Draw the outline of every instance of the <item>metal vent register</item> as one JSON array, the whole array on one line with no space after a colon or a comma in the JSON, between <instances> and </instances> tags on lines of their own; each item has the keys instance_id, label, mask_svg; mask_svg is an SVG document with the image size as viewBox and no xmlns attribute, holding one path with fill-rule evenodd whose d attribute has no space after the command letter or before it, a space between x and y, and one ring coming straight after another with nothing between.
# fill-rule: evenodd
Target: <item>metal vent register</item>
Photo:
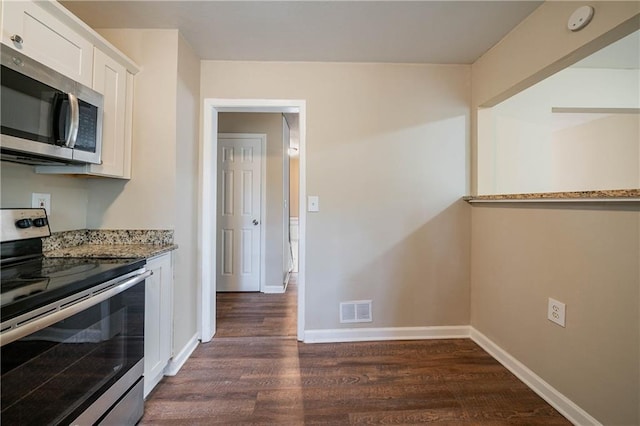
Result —
<instances>
[{"instance_id":1,"label":"metal vent register","mask_svg":"<svg viewBox=\"0 0 640 426\"><path fill-rule=\"evenodd\" d=\"M371 308L372 304L372 300L362 300L358 301L349 301L340 303L340 323L372 322L372 313Z\"/></svg>"}]
</instances>

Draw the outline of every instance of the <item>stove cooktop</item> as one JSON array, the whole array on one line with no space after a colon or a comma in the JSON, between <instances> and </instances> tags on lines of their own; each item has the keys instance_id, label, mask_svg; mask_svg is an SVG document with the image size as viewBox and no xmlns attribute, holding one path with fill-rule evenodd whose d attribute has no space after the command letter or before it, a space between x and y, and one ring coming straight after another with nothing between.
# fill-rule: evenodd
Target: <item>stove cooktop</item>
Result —
<instances>
[{"instance_id":1,"label":"stove cooktop","mask_svg":"<svg viewBox=\"0 0 640 426\"><path fill-rule=\"evenodd\" d=\"M43 255L42 239L51 235L45 209L0 209L0 258L1 262L0 293L0 311L1 323L42 307L56 302L144 267L146 259L119 258L48 258Z\"/></svg>"},{"instance_id":2,"label":"stove cooktop","mask_svg":"<svg viewBox=\"0 0 640 426\"><path fill-rule=\"evenodd\" d=\"M42 257L25 261L2 267L0 282L0 314L2 322L32 310L64 298L78 292L126 274L142 267L146 263L144 259L80 258L51 258Z\"/></svg>"}]
</instances>

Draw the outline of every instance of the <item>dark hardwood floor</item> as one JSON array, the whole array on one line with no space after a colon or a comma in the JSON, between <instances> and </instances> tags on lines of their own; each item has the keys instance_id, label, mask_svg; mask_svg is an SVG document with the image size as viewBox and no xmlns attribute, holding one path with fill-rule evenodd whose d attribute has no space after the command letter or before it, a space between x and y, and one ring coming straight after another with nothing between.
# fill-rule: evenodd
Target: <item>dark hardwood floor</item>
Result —
<instances>
[{"instance_id":1,"label":"dark hardwood floor","mask_svg":"<svg viewBox=\"0 0 640 426\"><path fill-rule=\"evenodd\" d=\"M164 378L147 400L142 425L260 424L265 425L420 424L427 423L495 425L504 424L536 425L541 424L566 425L570 423L471 340L465 339L324 344L304 344L296 341L296 287L293 281L285 295L270 295L255 293L218 293L218 328L214 341L199 346L177 376Z\"/></svg>"}]
</instances>

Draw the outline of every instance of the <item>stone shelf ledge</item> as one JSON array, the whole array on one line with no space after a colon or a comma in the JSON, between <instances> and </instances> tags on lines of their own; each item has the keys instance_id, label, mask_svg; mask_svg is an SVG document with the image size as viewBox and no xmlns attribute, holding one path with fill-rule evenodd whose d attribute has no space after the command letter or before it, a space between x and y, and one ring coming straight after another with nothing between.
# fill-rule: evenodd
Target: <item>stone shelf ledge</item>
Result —
<instances>
[{"instance_id":1,"label":"stone shelf ledge","mask_svg":"<svg viewBox=\"0 0 640 426\"><path fill-rule=\"evenodd\" d=\"M640 189L626 189L622 190L610 190L586 191L535 193L509 194L471 196L462 197L464 200L470 203L513 203L534 202L538 203L543 202L548 202L563 203L570 202L593 203L603 203L640 202Z\"/></svg>"}]
</instances>

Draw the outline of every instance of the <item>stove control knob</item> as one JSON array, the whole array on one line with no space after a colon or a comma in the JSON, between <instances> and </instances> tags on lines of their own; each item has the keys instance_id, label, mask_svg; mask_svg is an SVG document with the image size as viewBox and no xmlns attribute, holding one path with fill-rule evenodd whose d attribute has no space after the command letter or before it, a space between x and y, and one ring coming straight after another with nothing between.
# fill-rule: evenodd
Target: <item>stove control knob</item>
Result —
<instances>
[{"instance_id":1,"label":"stove control knob","mask_svg":"<svg viewBox=\"0 0 640 426\"><path fill-rule=\"evenodd\" d=\"M30 227L34 224L33 223L31 219L21 219L15 222L16 226L21 229L25 229Z\"/></svg>"},{"instance_id":2,"label":"stove control knob","mask_svg":"<svg viewBox=\"0 0 640 426\"><path fill-rule=\"evenodd\" d=\"M37 218L33 219L33 225L36 227L42 227L47 225L47 219L45 218Z\"/></svg>"}]
</instances>

